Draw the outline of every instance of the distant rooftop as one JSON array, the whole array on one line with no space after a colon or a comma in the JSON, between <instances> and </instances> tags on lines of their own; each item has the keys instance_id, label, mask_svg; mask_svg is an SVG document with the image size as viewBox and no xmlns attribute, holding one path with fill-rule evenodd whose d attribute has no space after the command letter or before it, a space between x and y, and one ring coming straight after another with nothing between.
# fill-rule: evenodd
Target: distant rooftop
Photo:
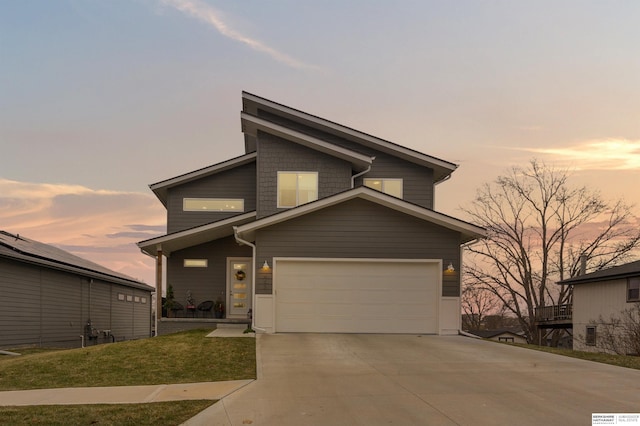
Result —
<instances>
[{"instance_id":1,"label":"distant rooftop","mask_svg":"<svg viewBox=\"0 0 640 426\"><path fill-rule=\"evenodd\" d=\"M6 231L0 230L0 257L10 258L25 262L37 264L48 267L87 276L93 278L99 278L129 286L146 289L154 289L144 283L126 275L114 271L95 263L77 256L51 245L46 244L30 239L18 234L13 234Z\"/></svg>"}]
</instances>

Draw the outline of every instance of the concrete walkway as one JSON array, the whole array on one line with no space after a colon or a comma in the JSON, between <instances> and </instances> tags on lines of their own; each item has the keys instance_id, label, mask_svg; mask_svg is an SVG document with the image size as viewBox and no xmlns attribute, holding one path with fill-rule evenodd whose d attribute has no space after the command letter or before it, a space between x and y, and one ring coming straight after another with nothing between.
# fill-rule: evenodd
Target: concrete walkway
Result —
<instances>
[{"instance_id":1,"label":"concrete walkway","mask_svg":"<svg viewBox=\"0 0 640 426\"><path fill-rule=\"evenodd\" d=\"M158 385L135 386L96 387L47 389L11 391L0 392L0 406L56 405L95 404L115 404L144 403L181 400L191 400L198 399L219 400L252 382L254 380L239 380L235 381Z\"/></svg>"}]
</instances>

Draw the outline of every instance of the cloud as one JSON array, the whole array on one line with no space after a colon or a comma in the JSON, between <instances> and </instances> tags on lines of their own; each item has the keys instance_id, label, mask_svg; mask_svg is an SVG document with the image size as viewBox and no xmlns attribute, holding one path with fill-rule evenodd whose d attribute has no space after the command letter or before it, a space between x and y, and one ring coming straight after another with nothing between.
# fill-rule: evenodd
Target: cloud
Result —
<instances>
[{"instance_id":1,"label":"cloud","mask_svg":"<svg viewBox=\"0 0 640 426\"><path fill-rule=\"evenodd\" d=\"M176 9L186 15L201 21L215 28L219 33L228 38L244 44L257 51L267 54L277 61L297 69L318 69L318 67L304 63L267 45L260 41L244 35L232 28L223 21L219 12L207 4L199 0L160 0L164 4L170 6Z\"/></svg>"},{"instance_id":2,"label":"cloud","mask_svg":"<svg viewBox=\"0 0 640 426\"><path fill-rule=\"evenodd\" d=\"M529 152L553 156L555 160L561 161L570 162L573 167L579 170L640 170L640 140L634 140L609 138L603 139L586 141L572 146L557 148L520 148Z\"/></svg>"},{"instance_id":3,"label":"cloud","mask_svg":"<svg viewBox=\"0 0 640 426\"><path fill-rule=\"evenodd\" d=\"M159 201L149 194L103 190L97 190L77 185L31 183L14 181L0 178L0 229L19 234L38 241L56 246L111 269L139 279L153 285L154 279L154 261L140 252L135 243L164 234L165 230L166 213Z\"/></svg>"}]
</instances>

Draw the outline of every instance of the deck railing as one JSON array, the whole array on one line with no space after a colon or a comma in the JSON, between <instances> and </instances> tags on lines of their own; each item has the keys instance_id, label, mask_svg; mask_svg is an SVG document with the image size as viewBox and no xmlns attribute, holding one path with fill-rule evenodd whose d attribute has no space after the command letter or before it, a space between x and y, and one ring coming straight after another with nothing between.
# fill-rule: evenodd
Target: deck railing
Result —
<instances>
[{"instance_id":1,"label":"deck railing","mask_svg":"<svg viewBox=\"0 0 640 426\"><path fill-rule=\"evenodd\" d=\"M535 308L535 317L538 322L572 320L572 304L564 304L562 305L558 305L546 306L542 308Z\"/></svg>"}]
</instances>

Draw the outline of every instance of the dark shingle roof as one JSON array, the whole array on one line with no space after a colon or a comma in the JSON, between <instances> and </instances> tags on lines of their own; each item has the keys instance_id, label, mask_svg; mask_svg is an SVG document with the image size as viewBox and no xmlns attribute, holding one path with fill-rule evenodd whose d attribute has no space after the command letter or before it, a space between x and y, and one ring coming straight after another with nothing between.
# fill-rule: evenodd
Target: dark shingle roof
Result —
<instances>
[{"instance_id":1,"label":"dark shingle roof","mask_svg":"<svg viewBox=\"0 0 640 426\"><path fill-rule=\"evenodd\" d=\"M640 261L636 261L630 263L597 271L587 274L571 278L558 282L558 284L579 284L600 281L607 281L636 276L640 276Z\"/></svg>"},{"instance_id":2,"label":"dark shingle roof","mask_svg":"<svg viewBox=\"0 0 640 426\"><path fill-rule=\"evenodd\" d=\"M153 288L133 278L109 269L98 264L74 255L51 245L46 244L15 234L0 230L0 256L37 264L44 266L97 278L147 290L153 290Z\"/></svg>"}]
</instances>

